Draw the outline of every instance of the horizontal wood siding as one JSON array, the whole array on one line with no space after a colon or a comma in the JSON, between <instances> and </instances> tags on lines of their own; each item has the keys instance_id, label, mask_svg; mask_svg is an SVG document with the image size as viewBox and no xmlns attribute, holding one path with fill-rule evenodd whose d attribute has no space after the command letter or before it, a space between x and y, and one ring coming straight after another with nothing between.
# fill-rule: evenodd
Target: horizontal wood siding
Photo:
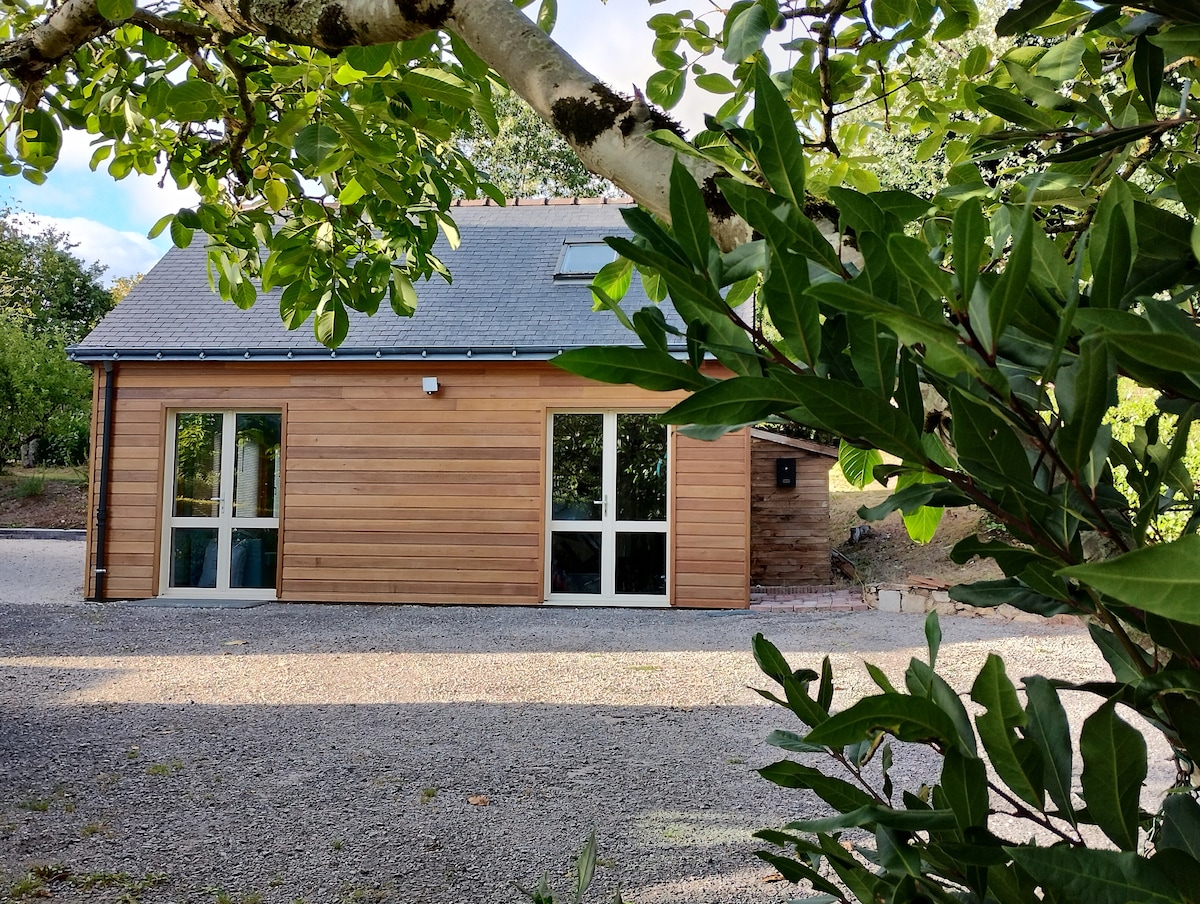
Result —
<instances>
[{"instance_id":1,"label":"horizontal wood siding","mask_svg":"<svg viewBox=\"0 0 1200 904\"><path fill-rule=\"evenodd\" d=\"M748 575L750 519L748 488L749 439L745 430L725 436L714 442L703 442L676 435L674 449L674 511L673 606L715 608L749 606L749 584Z\"/></svg>"},{"instance_id":2,"label":"horizontal wood siding","mask_svg":"<svg viewBox=\"0 0 1200 904\"><path fill-rule=\"evenodd\" d=\"M751 441L751 584L773 586L801 584L825 584L830 580L829 549L829 470L836 459L754 437ZM793 458L796 462L796 487L779 489L776 484L776 460L780 458Z\"/></svg>"},{"instance_id":3,"label":"horizontal wood siding","mask_svg":"<svg viewBox=\"0 0 1200 904\"><path fill-rule=\"evenodd\" d=\"M543 597L546 428L547 410L606 408L663 410L675 396L583 381L542 362L362 362L217 363L122 362L119 372L114 442L108 597L156 595L166 410L286 408L281 536L281 599L293 601L538 604ZM682 440L675 485L675 579L682 605L745 605L748 551L705 554L713 516L748 530L745 439L704 445ZM441 389L433 396L421 391L422 376L438 376ZM698 565L704 570L698 578L680 571ZM702 460L713 453L718 461L703 467ZM729 469L742 467L740 483ZM711 487L691 485L711 477Z\"/></svg>"}]
</instances>

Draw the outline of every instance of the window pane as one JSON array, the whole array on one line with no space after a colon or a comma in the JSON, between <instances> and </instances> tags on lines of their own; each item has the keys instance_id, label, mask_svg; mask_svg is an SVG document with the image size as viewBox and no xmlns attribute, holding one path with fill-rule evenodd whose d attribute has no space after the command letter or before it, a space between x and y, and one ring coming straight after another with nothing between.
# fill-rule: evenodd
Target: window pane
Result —
<instances>
[{"instance_id":1,"label":"window pane","mask_svg":"<svg viewBox=\"0 0 1200 904\"><path fill-rule=\"evenodd\" d=\"M255 528L251 529L237 529L232 532L232 542L230 568L230 588L276 588L278 530L273 528Z\"/></svg>"},{"instance_id":2,"label":"window pane","mask_svg":"<svg viewBox=\"0 0 1200 904\"><path fill-rule=\"evenodd\" d=\"M604 266L616 259L616 252L603 242L582 242L578 243L566 243L563 252L559 275L578 276L593 276Z\"/></svg>"},{"instance_id":3,"label":"window pane","mask_svg":"<svg viewBox=\"0 0 1200 904\"><path fill-rule=\"evenodd\" d=\"M666 533L617 533L616 552L616 590L617 594L662 595L666 594Z\"/></svg>"},{"instance_id":4,"label":"window pane","mask_svg":"<svg viewBox=\"0 0 1200 904\"><path fill-rule=\"evenodd\" d=\"M222 425L222 415L218 413L181 413L176 417L174 501L173 515L181 517L217 517L219 510Z\"/></svg>"},{"instance_id":5,"label":"window pane","mask_svg":"<svg viewBox=\"0 0 1200 904\"><path fill-rule=\"evenodd\" d=\"M618 414L617 419L617 493L616 519L626 521L666 521L667 458L667 434L665 426L657 422L653 414Z\"/></svg>"},{"instance_id":6,"label":"window pane","mask_svg":"<svg viewBox=\"0 0 1200 904\"><path fill-rule=\"evenodd\" d=\"M553 419L553 471L552 516L553 520L592 521L601 520L603 495L602 479L603 443L603 414L554 414Z\"/></svg>"},{"instance_id":7,"label":"window pane","mask_svg":"<svg viewBox=\"0 0 1200 904\"><path fill-rule=\"evenodd\" d=\"M551 539L551 590L557 593L574 593L597 594L601 593L601 581L600 576L602 539L600 533L572 532L553 532Z\"/></svg>"},{"instance_id":8,"label":"window pane","mask_svg":"<svg viewBox=\"0 0 1200 904\"><path fill-rule=\"evenodd\" d=\"M277 413L236 414L236 446L234 484L234 517L279 517L279 459L281 428L281 414Z\"/></svg>"},{"instance_id":9,"label":"window pane","mask_svg":"<svg viewBox=\"0 0 1200 904\"><path fill-rule=\"evenodd\" d=\"M217 560L217 530L213 528L173 528L172 534L170 577L170 587L212 588L216 586Z\"/></svg>"}]
</instances>

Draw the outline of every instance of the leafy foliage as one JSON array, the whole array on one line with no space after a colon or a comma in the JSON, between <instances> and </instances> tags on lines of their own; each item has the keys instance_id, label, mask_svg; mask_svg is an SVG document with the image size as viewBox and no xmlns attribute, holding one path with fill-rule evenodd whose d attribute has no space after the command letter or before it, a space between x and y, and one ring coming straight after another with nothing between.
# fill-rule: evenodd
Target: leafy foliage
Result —
<instances>
[{"instance_id":1,"label":"leafy foliage","mask_svg":"<svg viewBox=\"0 0 1200 904\"><path fill-rule=\"evenodd\" d=\"M768 740L784 750L824 755L843 779L787 758L759 770L766 779L784 787L809 790L841 815L798 821L757 835L788 854L766 851L758 854L794 882L807 881L821 896L805 900L835 902L895 900L1026 902L1038 900L1039 890L1056 900L1185 902L1195 900L1194 877L1200 866L1188 834L1200 821L1200 806L1190 794L1170 795L1158 814L1143 813L1138 803L1147 768L1146 744L1140 733L1116 714L1116 699L1108 701L1085 721L1077 750L1073 745L1058 685L1043 678L1026 678L1024 706L998 657L990 656L975 680L971 695L979 708L973 724L960 700L934 671L941 628L932 612L925 624L930 641L928 660L911 659L902 693L889 685L840 712L832 711L834 677L826 656L820 676L808 669L795 671L762 634L754 638L754 652L764 671L785 692L758 691L794 714L804 732L776 732ZM941 759L940 773L915 793L895 788L891 774L895 752L891 738L925 745ZM1088 848L1087 829L1102 831L1114 845L1109 850ZM1072 793L1071 762L1076 755L1084 764L1078 802ZM1144 858L1136 853L1154 825L1156 855Z\"/></svg>"},{"instance_id":2,"label":"leafy foliage","mask_svg":"<svg viewBox=\"0 0 1200 904\"><path fill-rule=\"evenodd\" d=\"M34 438L50 439L42 455L50 463L75 464L81 462L80 451L86 454L87 434L91 397L91 377L87 368L68 359L62 338L52 332L47 335L36 335L8 314L0 313L0 466L17 456L22 444Z\"/></svg>"},{"instance_id":3,"label":"leafy foliage","mask_svg":"<svg viewBox=\"0 0 1200 904\"><path fill-rule=\"evenodd\" d=\"M0 312L19 322L33 334L44 336L52 334L69 344L80 340L114 304L113 300L101 281L104 267L98 264L86 264L72 253L72 247L66 236L51 229L32 234L22 226L19 216L10 212L0 222Z\"/></svg>"}]
</instances>

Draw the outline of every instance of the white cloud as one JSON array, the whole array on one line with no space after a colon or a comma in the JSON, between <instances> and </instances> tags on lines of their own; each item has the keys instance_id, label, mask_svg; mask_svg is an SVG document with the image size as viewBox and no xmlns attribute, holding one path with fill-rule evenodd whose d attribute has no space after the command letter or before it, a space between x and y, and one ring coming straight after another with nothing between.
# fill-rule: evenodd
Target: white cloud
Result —
<instances>
[{"instance_id":1,"label":"white cloud","mask_svg":"<svg viewBox=\"0 0 1200 904\"><path fill-rule=\"evenodd\" d=\"M87 263L98 262L106 267L105 278L109 280L146 272L163 256L165 249L158 247L143 235L133 232L118 230L97 221L80 217L59 217L32 215L25 219L33 229L52 228L66 234L76 246L71 252Z\"/></svg>"}]
</instances>

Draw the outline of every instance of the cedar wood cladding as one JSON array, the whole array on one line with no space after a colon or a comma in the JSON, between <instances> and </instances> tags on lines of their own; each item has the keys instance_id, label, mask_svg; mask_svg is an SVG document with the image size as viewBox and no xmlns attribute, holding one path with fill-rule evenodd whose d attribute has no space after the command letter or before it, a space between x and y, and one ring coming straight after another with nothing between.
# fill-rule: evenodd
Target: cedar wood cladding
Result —
<instances>
[{"instance_id":1,"label":"cedar wood cladding","mask_svg":"<svg viewBox=\"0 0 1200 904\"><path fill-rule=\"evenodd\" d=\"M664 410L676 396L584 381L540 361L458 362L121 362L117 369L106 597L144 598L158 594L167 410L284 408L280 599L289 601L537 604L544 598L546 415L552 410ZM672 436L670 601L678 607L742 607L748 605L750 543L749 438L745 430L709 444ZM93 424L101 423L103 369L98 366ZM435 397L421 392L421 376L437 375L442 387ZM100 456L92 455L93 496ZM94 575L87 574L87 593L92 594Z\"/></svg>"},{"instance_id":2,"label":"cedar wood cladding","mask_svg":"<svg viewBox=\"0 0 1200 904\"><path fill-rule=\"evenodd\" d=\"M804 584L827 584L830 579L829 514L829 468L836 463L836 448L826 449L815 444L751 430L751 519L752 525L750 581L752 585L773 586ZM796 484L794 488L776 487L776 459L793 458L796 463Z\"/></svg>"}]
</instances>

